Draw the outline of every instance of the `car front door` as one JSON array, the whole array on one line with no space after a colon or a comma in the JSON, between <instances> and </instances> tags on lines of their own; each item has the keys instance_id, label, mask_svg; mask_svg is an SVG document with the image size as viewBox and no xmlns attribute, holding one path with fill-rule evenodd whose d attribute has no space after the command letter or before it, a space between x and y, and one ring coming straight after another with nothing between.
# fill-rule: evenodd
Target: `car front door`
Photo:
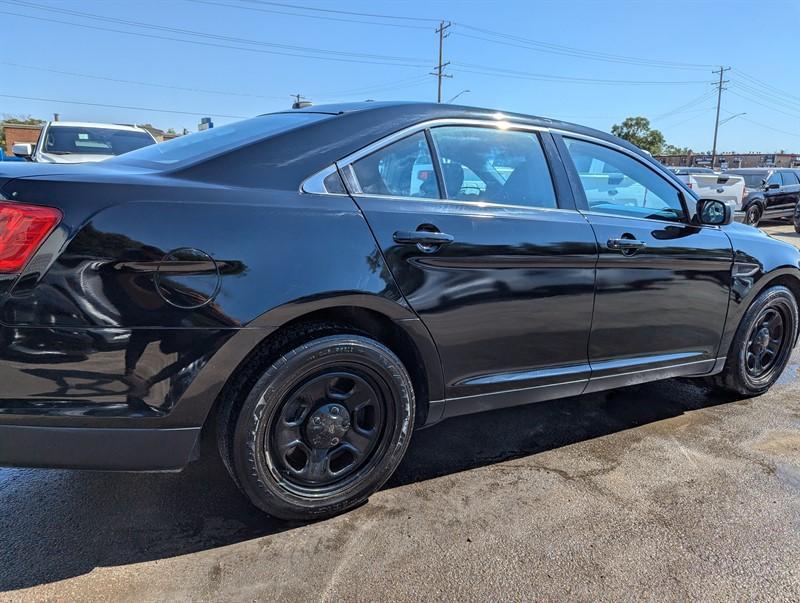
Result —
<instances>
[{"instance_id":1,"label":"car front door","mask_svg":"<svg viewBox=\"0 0 800 603\"><path fill-rule=\"evenodd\" d=\"M771 172L766 180L764 196L765 198L765 209L764 218L775 217L784 214L786 204L785 193L783 189L783 180L780 172L776 170Z\"/></svg>"},{"instance_id":2,"label":"car front door","mask_svg":"<svg viewBox=\"0 0 800 603\"><path fill-rule=\"evenodd\" d=\"M782 205L782 214L788 216L793 216L795 208L800 200L800 180L798 179L797 172L793 170L783 170L781 174L783 184L781 189L783 194Z\"/></svg>"},{"instance_id":3,"label":"car front door","mask_svg":"<svg viewBox=\"0 0 800 603\"><path fill-rule=\"evenodd\" d=\"M690 224L684 196L677 184L633 152L600 140L563 136L558 145L568 164L580 209L593 227L599 246L595 308L589 346L589 358L592 369L590 391L668 376L707 373L714 367L727 313L732 265L732 249L728 238L720 228Z\"/></svg>"},{"instance_id":4,"label":"car front door","mask_svg":"<svg viewBox=\"0 0 800 603\"><path fill-rule=\"evenodd\" d=\"M438 346L446 384L446 416L580 393L588 382L589 368L586 351L591 321L597 248L592 230L585 218L575 210L568 183L549 134L530 130L499 129L493 125L455 126L442 125L385 140L338 164L353 195L372 228L387 263L407 301L428 328Z\"/></svg>"}]
</instances>

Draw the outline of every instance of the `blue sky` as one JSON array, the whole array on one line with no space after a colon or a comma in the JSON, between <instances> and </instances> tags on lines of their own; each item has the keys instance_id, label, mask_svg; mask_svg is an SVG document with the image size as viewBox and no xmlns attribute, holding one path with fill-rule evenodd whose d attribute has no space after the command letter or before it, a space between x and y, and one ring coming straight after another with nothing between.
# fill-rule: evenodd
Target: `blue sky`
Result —
<instances>
[{"instance_id":1,"label":"blue sky","mask_svg":"<svg viewBox=\"0 0 800 603\"><path fill-rule=\"evenodd\" d=\"M800 49L796 46L800 1L614 1L370 0L0 0L0 18L6 35L0 55L0 115L31 115L47 119L56 111L66 120L150 122L159 127L194 130L201 116L213 114L215 123L289 107L292 93L300 93L317 103L371 99L436 100L436 80L428 74L436 62L438 38L434 32L438 18L454 22L444 46L452 78L444 82L445 101L465 89L458 102L571 120L605 130L628 115L646 115L671 143L701 151L710 149L714 122L713 65L730 65L728 91L723 92L722 119L744 112L720 127L720 151L800 151ZM64 101L138 107L133 109L73 104Z\"/></svg>"}]
</instances>

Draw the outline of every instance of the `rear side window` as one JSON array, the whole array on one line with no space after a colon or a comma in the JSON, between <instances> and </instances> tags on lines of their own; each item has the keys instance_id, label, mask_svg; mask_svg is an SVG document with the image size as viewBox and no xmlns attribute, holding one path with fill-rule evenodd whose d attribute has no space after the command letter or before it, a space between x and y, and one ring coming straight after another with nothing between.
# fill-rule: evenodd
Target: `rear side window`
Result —
<instances>
[{"instance_id":1,"label":"rear side window","mask_svg":"<svg viewBox=\"0 0 800 603\"><path fill-rule=\"evenodd\" d=\"M798 180L796 173L792 172L783 172L782 177L783 175L783 181L784 185L796 185L800 183Z\"/></svg>"},{"instance_id":2,"label":"rear side window","mask_svg":"<svg viewBox=\"0 0 800 603\"><path fill-rule=\"evenodd\" d=\"M440 159L446 193L449 199L487 202L535 207L555 208L557 204L550 173L539 138L535 133L475 127L457 127L443 126L430 130Z\"/></svg>"},{"instance_id":3,"label":"rear side window","mask_svg":"<svg viewBox=\"0 0 800 603\"><path fill-rule=\"evenodd\" d=\"M415 197L439 199L440 195L438 183L429 147L424 133L420 132L385 147L356 161L352 166L363 194L382 196Z\"/></svg>"}]
</instances>

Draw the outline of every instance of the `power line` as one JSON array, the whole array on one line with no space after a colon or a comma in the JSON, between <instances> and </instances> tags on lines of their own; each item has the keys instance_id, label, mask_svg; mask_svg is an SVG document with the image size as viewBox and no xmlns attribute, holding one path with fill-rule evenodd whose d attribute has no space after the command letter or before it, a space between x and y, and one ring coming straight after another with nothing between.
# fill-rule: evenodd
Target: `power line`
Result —
<instances>
[{"instance_id":1,"label":"power line","mask_svg":"<svg viewBox=\"0 0 800 603\"><path fill-rule=\"evenodd\" d=\"M791 113L774 107L761 102L751 97L738 93L735 91L731 90L730 93L731 94L747 101L781 114L796 118L800 118L800 114L796 113Z\"/></svg>"},{"instance_id":2,"label":"power line","mask_svg":"<svg viewBox=\"0 0 800 603\"><path fill-rule=\"evenodd\" d=\"M377 21L329 16L331 15L308 14L276 9L251 6L243 6L236 4L232 4L215 0L185 0L192 3L231 8L269 14L275 14L300 17L335 22L373 25L391 27L415 30L423 30L428 31L430 27L403 23L390 23Z\"/></svg>"},{"instance_id":3,"label":"power line","mask_svg":"<svg viewBox=\"0 0 800 603\"><path fill-rule=\"evenodd\" d=\"M622 80L595 78L585 78L526 72L467 63L453 62L451 64L455 67L454 72L460 72L518 79L580 83L605 84L652 85L672 85L695 84L706 84L707 80L662 81L640 80Z\"/></svg>"},{"instance_id":4,"label":"power line","mask_svg":"<svg viewBox=\"0 0 800 603\"><path fill-rule=\"evenodd\" d=\"M707 91L707 92L699 96L676 108L659 115L651 119L651 121L657 121L678 113L683 113L688 109L707 100L713 96L713 91Z\"/></svg>"},{"instance_id":5,"label":"power line","mask_svg":"<svg viewBox=\"0 0 800 603\"><path fill-rule=\"evenodd\" d=\"M432 18L403 16L374 13L367 13L341 10L339 9L327 9L315 7L310 7L286 3L264 0L241 0L243 1L263 5L267 5L318 12L346 15L369 17L409 21L415 21L436 22L441 20Z\"/></svg>"},{"instance_id":6,"label":"power line","mask_svg":"<svg viewBox=\"0 0 800 603\"><path fill-rule=\"evenodd\" d=\"M198 112L164 109L160 109L147 107L107 104L81 101L36 97L32 97L16 95L0 94L0 97L21 100L38 101L80 105L89 106L144 111L173 114L192 115L196 116L201 115L206 116L236 119L243 119L247 116L235 115L231 115L208 112Z\"/></svg>"},{"instance_id":7,"label":"power line","mask_svg":"<svg viewBox=\"0 0 800 603\"><path fill-rule=\"evenodd\" d=\"M495 40L456 31L457 35L513 46L534 50L601 61L641 65L645 66L676 69L703 70L707 69L711 65L655 60L586 50L542 41L477 27L462 23L455 23L457 27L463 28L497 37L507 41Z\"/></svg>"},{"instance_id":8,"label":"power line","mask_svg":"<svg viewBox=\"0 0 800 603\"><path fill-rule=\"evenodd\" d=\"M6 61L0 61L0 64L13 67L63 75L120 83L131 84L139 86L145 86L184 91L188 92L214 94L231 96L270 99L282 99L286 96L251 94L220 90L186 87L158 83L133 80L61 70Z\"/></svg>"},{"instance_id":9,"label":"power line","mask_svg":"<svg viewBox=\"0 0 800 603\"><path fill-rule=\"evenodd\" d=\"M751 119L745 117L741 117L742 120L749 122L760 127L784 134L799 138L800 138L800 134L797 132L792 132L776 128Z\"/></svg>"},{"instance_id":10,"label":"power line","mask_svg":"<svg viewBox=\"0 0 800 603\"><path fill-rule=\"evenodd\" d=\"M137 27L162 31L175 34L198 37L202 39L220 40L237 43L286 49L288 51L268 50L261 48L252 48L195 40L189 40L167 36L134 31L130 31L59 20L42 16L29 15L0 10L0 14L7 14L37 20L85 28L172 41L270 54L353 63L391 65L409 67L425 67L425 60L406 57L396 57L364 53L357 53L279 44L228 36L224 36L127 20L110 18L64 9L17 1L21 4L39 10L50 10L54 12ZM294 49L300 52L287 52ZM9 0L0 0L7 4ZM418 61L413 64L407 61Z\"/></svg>"},{"instance_id":11,"label":"power line","mask_svg":"<svg viewBox=\"0 0 800 603\"><path fill-rule=\"evenodd\" d=\"M798 104L797 102L786 101L779 97L764 92L760 89L746 84L740 81L734 81L732 85L736 88L740 89L748 94L755 96L765 101L785 109L793 110L797 108Z\"/></svg>"},{"instance_id":12,"label":"power line","mask_svg":"<svg viewBox=\"0 0 800 603\"><path fill-rule=\"evenodd\" d=\"M762 88L766 88L772 90L774 94L788 98L796 101L800 101L800 97L786 92L775 86L745 73L740 70L736 69L735 73Z\"/></svg>"}]
</instances>

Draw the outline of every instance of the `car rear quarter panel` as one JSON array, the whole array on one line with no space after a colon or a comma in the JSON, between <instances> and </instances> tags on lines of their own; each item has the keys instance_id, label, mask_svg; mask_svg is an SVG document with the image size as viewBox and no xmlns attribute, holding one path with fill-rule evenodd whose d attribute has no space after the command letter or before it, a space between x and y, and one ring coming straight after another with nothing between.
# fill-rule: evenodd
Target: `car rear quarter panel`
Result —
<instances>
[{"instance_id":1,"label":"car rear quarter panel","mask_svg":"<svg viewBox=\"0 0 800 603\"><path fill-rule=\"evenodd\" d=\"M333 306L354 306L371 309L397 321L418 321L397 289L363 217L349 197L304 195L298 192L202 184L189 181L141 177L128 182L92 183L18 179L4 193L24 202L59 205L65 219L0 303L4 342L0 342L0 381L6 384L0 398L0 415L26 422L79 418L85 423L123 419L126 427L160 418L165 426L200 425L226 378L254 346L275 329L301 315ZM214 261L193 265L188 273L163 262L172 251L184 248L200 250ZM173 306L167 299L198 306L192 310Z\"/></svg>"}]
</instances>

